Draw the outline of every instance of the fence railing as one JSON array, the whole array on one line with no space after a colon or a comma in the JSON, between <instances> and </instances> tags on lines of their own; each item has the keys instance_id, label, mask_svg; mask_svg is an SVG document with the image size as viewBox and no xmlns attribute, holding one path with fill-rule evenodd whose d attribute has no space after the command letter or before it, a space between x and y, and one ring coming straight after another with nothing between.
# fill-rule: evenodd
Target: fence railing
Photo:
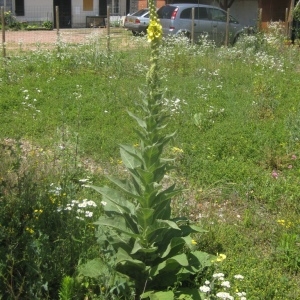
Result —
<instances>
[{"instance_id":1,"label":"fence railing","mask_svg":"<svg viewBox=\"0 0 300 300\"><path fill-rule=\"evenodd\" d=\"M48 19L50 13L42 12L47 17L39 22L35 22L35 25L27 22L17 22L15 18L8 13L4 11L4 7L1 7L1 16L0 20L2 25L2 36L1 40L2 56L6 57L8 51L12 52L20 50L32 50L38 48L44 48L51 49L57 46L59 42L71 44L81 44L91 40L96 36L102 41L102 45L108 52L112 47L119 47L130 46L131 42L131 34L123 28L124 17L116 16L111 14L111 7L107 7L106 15L100 16L86 16L85 26L78 28L61 28L60 20L64 21L57 5L53 15ZM287 37L291 36L293 17L291 8L286 8L285 19L281 24L283 34ZM264 30L262 23L262 9L258 9L257 22L256 26L258 31ZM228 45L229 24L230 20L229 15L229 8L227 14L227 19L225 40L224 45ZM10 25L8 30L3 24Z\"/></svg>"},{"instance_id":2,"label":"fence railing","mask_svg":"<svg viewBox=\"0 0 300 300\"><path fill-rule=\"evenodd\" d=\"M97 41L101 43L102 48L110 51L112 47L123 47L130 46L132 38L132 34L123 27L123 18L118 16L111 15L111 9L108 5L107 11L105 16L87 16L85 26L78 28L61 28L60 22L61 18L59 8L57 5L54 14L56 15L51 18L56 22L44 21L32 23L27 23L18 22L11 15L4 11L4 7L1 7L1 12L0 21L2 25L1 32L1 40L2 56L5 57L10 53L14 53L17 51L40 49L53 49L59 46L58 42L72 45L88 43L97 38ZM101 23L98 22L101 18Z\"/></svg>"}]
</instances>

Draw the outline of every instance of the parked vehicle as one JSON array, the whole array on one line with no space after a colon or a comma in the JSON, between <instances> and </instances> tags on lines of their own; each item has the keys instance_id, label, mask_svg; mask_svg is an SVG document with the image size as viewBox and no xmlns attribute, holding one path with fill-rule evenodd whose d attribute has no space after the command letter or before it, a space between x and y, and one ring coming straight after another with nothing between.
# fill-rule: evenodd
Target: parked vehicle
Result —
<instances>
[{"instance_id":1,"label":"parked vehicle","mask_svg":"<svg viewBox=\"0 0 300 300\"><path fill-rule=\"evenodd\" d=\"M192 37L192 25L194 30L194 42L198 41L201 36L206 35L208 39L214 41L217 46L224 45L226 34L227 12L217 7L199 4L188 4L173 4L162 6L157 12L161 23L164 36L171 35L184 35L190 38ZM228 28L229 36L229 43L234 44L238 37L243 31L243 26L234 18L230 15ZM194 21L192 24L192 8L194 8Z\"/></svg>"},{"instance_id":2,"label":"parked vehicle","mask_svg":"<svg viewBox=\"0 0 300 300\"><path fill-rule=\"evenodd\" d=\"M132 31L133 35L137 35L142 33L145 34L148 27L149 23L150 12L148 8L146 8L138 11L130 15L127 15L125 19L124 26L127 29Z\"/></svg>"}]
</instances>

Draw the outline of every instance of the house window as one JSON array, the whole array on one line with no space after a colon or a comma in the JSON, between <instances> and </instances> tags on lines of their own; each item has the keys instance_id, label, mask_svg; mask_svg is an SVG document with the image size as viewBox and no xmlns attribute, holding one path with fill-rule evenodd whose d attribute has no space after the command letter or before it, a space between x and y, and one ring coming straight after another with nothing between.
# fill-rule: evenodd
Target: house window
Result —
<instances>
[{"instance_id":1,"label":"house window","mask_svg":"<svg viewBox=\"0 0 300 300\"><path fill-rule=\"evenodd\" d=\"M117 14L119 14L119 0L112 0L112 13L116 15Z\"/></svg>"},{"instance_id":2,"label":"house window","mask_svg":"<svg viewBox=\"0 0 300 300\"><path fill-rule=\"evenodd\" d=\"M93 11L93 0L83 0L83 11Z\"/></svg>"},{"instance_id":3,"label":"house window","mask_svg":"<svg viewBox=\"0 0 300 300\"><path fill-rule=\"evenodd\" d=\"M15 15L18 16L24 16L25 14L24 4L24 0L15 0Z\"/></svg>"}]
</instances>

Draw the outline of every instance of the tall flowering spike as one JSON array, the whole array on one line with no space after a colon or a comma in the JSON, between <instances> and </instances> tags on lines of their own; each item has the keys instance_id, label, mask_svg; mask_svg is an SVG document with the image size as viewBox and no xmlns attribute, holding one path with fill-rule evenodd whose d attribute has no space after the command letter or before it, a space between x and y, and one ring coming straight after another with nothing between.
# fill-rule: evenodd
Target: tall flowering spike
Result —
<instances>
[{"instance_id":1,"label":"tall flowering spike","mask_svg":"<svg viewBox=\"0 0 300 300\"><path fill-rule=\"evenodd\" d=\"M147 31L147 36L151 46L151 54L150 61L151 65L147 74L147 83L150 89L150 98L155 97L153 98L157 100L155 96L158 92L157 90L159 86L158 73L158 62L159 50L159 46L162 36L162 27L158 19L154 2L154 0L149 0L150 14L150 20L149 25Z\"/></svg>"}]
</instances>

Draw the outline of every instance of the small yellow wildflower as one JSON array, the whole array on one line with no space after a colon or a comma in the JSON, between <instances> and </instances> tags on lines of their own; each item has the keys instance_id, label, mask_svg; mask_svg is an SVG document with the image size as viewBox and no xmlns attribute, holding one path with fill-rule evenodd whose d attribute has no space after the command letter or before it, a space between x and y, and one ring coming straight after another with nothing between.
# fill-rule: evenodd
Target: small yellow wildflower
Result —
<instances>
[{"instance_id":1,"label":"small yellow wildflower","mask_svg":"<svg viewBox=\"0 0 300 300\"><path fill-rule=\"evenodd\" d=\"M192 244L193 245L197 245L197 243L193 238L191 242Z\"/></svg>"},{"instance_id":2,"label":"small yellow wildflower","mask_svg":"<svg viewBox=\"0 0 300 300\"><path fill-rule=\"evenodd\" d=\"M27 231L31 234L35 233L34 232L34 230L32 228L26 227L26 231Z\"/></svg>"},{"instance_id":3,"label":"small yellow wildflower","mask_svg":"<svg viewBox=\"0 0 300 300\"><path fill-rule=\"evenodd\" d=\"M277 220L277 223L286 228L289 228L293 226L293 223L290 221L285 221L284 219L281 219Z\"/></svg>"},{"instance_id":4,"label":"small yellow wildflower","mask_svg":"<svg viewBox=\"0 0 300 300\"><path fill-rule=\"evenodd\" d=\"M218 261L216 262L220 262L226 259L226 255L224 254L219 254L216 260Z\"/></svg>"},{"instance_id":5,"label":"small yellow wildflower","mask_svg":"<svg viewBox=\"0 0 300 300\"><path fill-rule=\"evenodd\" d=\"M226 259L226 255L224 254L217 254L217 258L215 258L217 259L210 261L214 263L215 262L221 262Z\"/></svg>"},{"instance_id":6,"label":"small yellow wildflower","mask_svg":"<svg viewBox=\"0 0 300 300\"><path fill-rule=\"evenodd\" d=\"M181 149L177 147L173 147L172 150L174 153L182 153L185 152Z\"/></svg>"}]
</instances>

